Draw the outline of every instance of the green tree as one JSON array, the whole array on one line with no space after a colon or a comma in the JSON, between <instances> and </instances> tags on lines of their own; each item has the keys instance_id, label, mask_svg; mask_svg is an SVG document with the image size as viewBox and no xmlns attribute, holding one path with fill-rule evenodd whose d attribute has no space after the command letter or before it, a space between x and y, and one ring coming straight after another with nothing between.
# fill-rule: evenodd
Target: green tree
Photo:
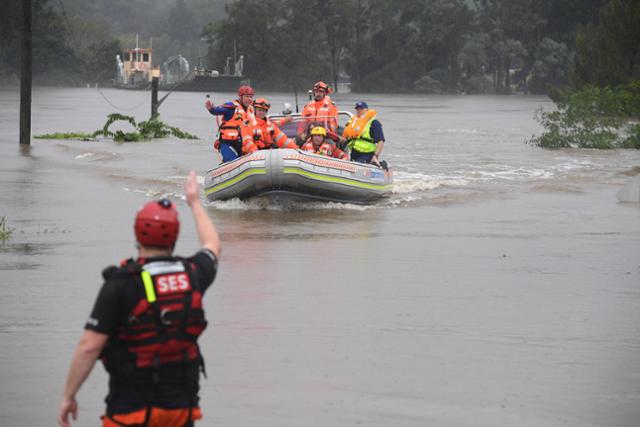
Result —
<instances>
[{"instance_id":1,"label":"green tree","mask_svg":"<svg viewBox=\"0 0 640 427\"><path fill-rule=\"evenodd\" d=\"M316 14L323 25L331 68L331 81L335 89L337 87L339 74L344 60L347 54L348 42L352 32L351 19L355 11L355 5L353 1L323 0L317 0L316 9Z\"/></svg>"},{"instance_id":2,"label":"green tree","mask_svg":"<svg viewBox=\"0 0 640 427\"><path fill-rule=\"evenodd\" d=\"M544 38L537 47L535 54L535 60L531 77L529 84L529 90L534 93L546 93L549 85L556 87L561 87L566 85L568 76L569 50L565 44L557 42L550 38Z\"/></svg>"},{"instance_id":3,"label":"green tree","mask_svg":"<svg viewBox=\"0 0 640 427\"><path fill-rule=\"evenodd\" d=\"M240 0L228 6L226 10L227 16L225 20L208 24L203 33L209 42L208 63L221 70L225 67L228 57L233 58L234 46L237 52L245 56L244 70L258 86L270 84L283 73L290 74L283 56L286 50L285 35L285 26L286 20L282 18L284 12L282 2L275 0Z\"/></svg>"},{"instance_id":4,"label":"green tree","mask_svg":"<svg viewBox=\"0 0 640 427\"><path fill-rule=\"evenodd\" d=\"M421 46L423 50L423 70L429 72L440 69L445 71L440 79L446 91L456 93L462 72L460 56L466 41L466 37L472 17L472 13L465 2L461 0L452 1L440 0L427 0L422 16L419 16Z\"/></svg>"},{"instance_id":5,"label":"green tree","mask_svg":"<svg viewBox=\"0 0 640 427\"><path fill-rule=\"evenodd\" d=\"M545 19L536 12L534 0L476 0L477 16L477 25L481 31L490 35L491 43L489 51L490 67L496 92L501 93L510 93L512 83L524 88L526 78L533 64L533 59L530 53L534 51L539 41L539 35ZM513 70L515 81L511 80Z\"/></svg>"},{"instance_id":6,"label":"green tree","mask_svg":"<svg viewBox=\"0 0 640 427\"><path fill-rule=\"evenodd\" d=\"M636 0L610 0L600 11L597 24L579 25L576 39L576 53L573 68L572 81L575 87L581 87L588 84L602 86L623 84L631 80L640 78L640 3Z\"/></svg>"},{"instance_id":7,"label":"green tree","mask_svg":"<svg viewBox=\"0 0 640 427\"><path fill-rule=\"evenodd\" d=\"M598 10L605 4L607 0L537 0L534 4L535 10L543 20L543 25L538 36L543 38L547 37L570 46L574 45L577 26L593 22L597 19Z\"/></svg>"},{"instance_id":8,"label":"green tree","mask_svg":"<svg viewBox=\"0 0 640 427\"><path fill-rule=\"evenodd\" d=\"M167 30L169 35L175 39L184 42L191 40L197 36L198 32L194 26L195 22L195 18L193 14L186 5L185 0L176 0L175 6L171 9L167 23L168 25Z\"/></svg>"}]
</instances>

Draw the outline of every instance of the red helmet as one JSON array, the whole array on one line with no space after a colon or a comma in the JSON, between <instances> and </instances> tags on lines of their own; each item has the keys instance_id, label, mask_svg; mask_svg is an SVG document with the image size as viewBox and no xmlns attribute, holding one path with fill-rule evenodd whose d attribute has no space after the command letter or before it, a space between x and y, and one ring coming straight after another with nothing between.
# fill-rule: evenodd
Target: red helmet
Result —
<instances>
[{"instance_id":1,"label":"red helmet","mask_svg":"<svg viewBox=\"0 0 640 427\"><path fill-rule=\"evenodd\" d=\"M245 86L240 86L238 90L238 97L242 97L244 95L248 95L252 96L254 95L254 91L252 87L244 85Z\"/></svg>"},{"instance_id":2,"label":"red helmet","mask_svg":"<svg viewBox=\"0 0 640 427\"><path fill-rule=\"evenodd\" d=\"M261 108L267 111L270 109L270 104L267 99L263 98L259 98L255 100L254 100L253 104L254 108Z\"/></svg>"},{"instance_id":3,"label":"red helmet","mask_svg":"<svg viewBox=\"0 0 640 427\"><path fill-rule=\"evenodd\" d=\"M172 203L168 199L164 198L157 201L153 201L146 204L138 212L135 219L134 229L137 241L143 245L149 246L170 247L174 245L177 239L179 231L179 226L178 213Z\"/></svg>"},{"instance_id":4,"label":"red helmet","mask_svg":"<svg viewBox=\"0 0 640 427\"><path fill-rule=\"evenodd\" d=\"M314 92L316 90L321 90L325 92L325 93L329 93L329 86L325 83L323 81L319 81L314 84L313 88Z\"/></svg>"}]
</instances>

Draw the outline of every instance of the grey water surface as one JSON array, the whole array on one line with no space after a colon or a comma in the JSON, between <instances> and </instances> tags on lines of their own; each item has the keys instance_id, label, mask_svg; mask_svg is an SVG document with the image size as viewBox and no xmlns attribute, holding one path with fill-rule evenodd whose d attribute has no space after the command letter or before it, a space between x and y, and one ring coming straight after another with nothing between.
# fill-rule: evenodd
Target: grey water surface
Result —
<instances>
[{"instance_id":1,"label":"grey water surface","mask_svg":"<svg viewBox=\"0 0 640 427\"><path fill-rule=\"evenodd\" d=\"M319 203L280 209L238 200L206 204L223 236L223 251L218 278L205 299L210 325L201 340L209 377L201 383L202 426L513 426L639 427L640 423L640 206L618 202L615 195L640 169L640 151L542 150L524 143L541 129L532 117L538 108L553 108L547 97L509 97L369 95L361 97L377 110L388 142L383 155L395 168L396 185L392 198L370 207ZM170 139L145 143L129 143L34 140L30 151L18 148L18 92L0 90L0 213L14 233L0 248L0 426L53 426L71 355L99 288L101 268L135 254L132 219L136 209L152 197L169 196L180 204L182 235L176 251L186 256L199 249L190 214L182 199L182 186L190 168L202 175L219 161L211 148L216 120L204 110L204 94L173 92L160 109L164 122L200 136L196 142ZM34 92L33 134L98 130L110 112L132 113L139 121L149 116L149 93L101 89L36 88ZM106 375L98 364L79 394L79 426L98 426L106 390ZM341 109L351 109L358 96L337 94L334 98ZM274 109L293 98L286 94L261 94L271 99ZM234 94L213 93L214 103L230 100Z\"/></svg>"}]
</instances>

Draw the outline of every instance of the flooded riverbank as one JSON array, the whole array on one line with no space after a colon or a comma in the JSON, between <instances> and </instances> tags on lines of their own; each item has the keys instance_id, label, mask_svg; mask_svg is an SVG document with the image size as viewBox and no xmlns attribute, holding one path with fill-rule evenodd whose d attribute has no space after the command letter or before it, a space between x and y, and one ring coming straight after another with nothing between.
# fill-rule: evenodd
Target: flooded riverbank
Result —
<instances>
[{"instance_id":1,"label":"flooded riverbank","mask_svg":"<svg viewBox=\"0 0 640 427\"><path fill-rule=\"evenodd\" d=\"M455 426L636 426L640 415L640 214L639 205L618 203L615 195L640 163L637 151L539 150L523 142L539 129L532 116L537 107L551 108L548 99L528 97L433 97L373 95L364 99L378 111L388 141L384 156L396 167L396 187L390 200L370 207L324 204L281 210L239 201L208 204L207 209L223 233L221 272L205 301L210 325L202 340L209 378L202 383L203 426L288 425ZM101 268L135 254L132 232L133 213L147 199L165 194L179 200L187 171L195 168L201 175L218 162L211 149L214 119L203 110L204 95L174 92L160 109L164 121L203 138L199 141L168 140L134 144L35 140L31 150L20 152L17 142L17 93L0 91L0 143L2 150L0 213L14 230L10 240L0 245L0 269L4 285L0 308L1 411L7 426L52 425L73 348L99 288ZM94 89L39 89L34 92L34 133L96 130L114 110ZM106 378L99 365L80 393L80 425L96 425L106 391ZM140 119L149 116L145 93L103 90L110 101ZM181 203L182 235L176 252L187 255L198 248L188 210ZM337 104L351 110L356 95L336 96ZM267 94L275 108L291 98L282 94ZM215 102L225 102L232 94L211 94Z\"/></svg>"}]
</instances>

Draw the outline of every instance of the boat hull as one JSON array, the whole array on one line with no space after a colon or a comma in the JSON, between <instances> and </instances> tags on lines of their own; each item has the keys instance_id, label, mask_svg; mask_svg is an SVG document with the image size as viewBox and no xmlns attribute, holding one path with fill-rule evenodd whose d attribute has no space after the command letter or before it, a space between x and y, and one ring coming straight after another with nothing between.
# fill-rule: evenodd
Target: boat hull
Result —
<instances>
[{"instance_id":1,"label":"boat hull","mask_svg":"<svg viewBox=\"0 0 640 427\"><path fill-rule=\"evenodd\" d=\"M196 75L192 78L174 86L169 85L167 86L176 91L214 92L233 92L237 91L238 87L244 84L248 84L249 80L243 76L232 76L222 75L213 77Z\"/></svg>"},{"instance_id":2,"label":"boat hull","mask_svg":"<svg viewBox=\"0 0 640 427\"><path fill-rule=\"evenodd\" d=\"M329 201L364 204L370 203L390 195L393 183L393 172L371 165L330 158L293 149L260 150L231 162L225 163L207 173L205 180L205 194L210 201L238 198L243 200L256 198L265 199L277 203L316 201L325 202Z\"/></svg>"}]
</instances>

